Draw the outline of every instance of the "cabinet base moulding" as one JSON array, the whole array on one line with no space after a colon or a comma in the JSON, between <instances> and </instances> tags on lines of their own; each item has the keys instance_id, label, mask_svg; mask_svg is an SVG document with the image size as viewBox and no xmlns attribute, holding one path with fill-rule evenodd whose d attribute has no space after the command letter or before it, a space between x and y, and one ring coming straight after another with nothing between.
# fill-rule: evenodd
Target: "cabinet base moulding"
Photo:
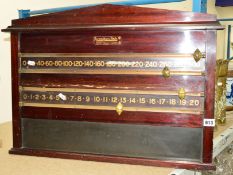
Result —
<instances>
[{"instance_id":1,"label":"cabinet base moulding","mask_svg":"<svg viewBox=\"0 0 233 175\"><path fill-rule=\"evenodd\" d=\"M212 164L206 164L195 162L192 163L184 161L170 161L164 160L164 161L152 159L132 158L127 157L111 156L98 155L90 154L86 154L72 153L53 151L41 150L22 148L12 148L9 152L10 154L25 155L32 156L49 157L56 158L73 159L80 160L93 161L104 162L119 163L123 164L140 165L150 166L167 167L173 167L185 169L206 170L214 170L217 168Z\"/></svg>"}]
</instances>

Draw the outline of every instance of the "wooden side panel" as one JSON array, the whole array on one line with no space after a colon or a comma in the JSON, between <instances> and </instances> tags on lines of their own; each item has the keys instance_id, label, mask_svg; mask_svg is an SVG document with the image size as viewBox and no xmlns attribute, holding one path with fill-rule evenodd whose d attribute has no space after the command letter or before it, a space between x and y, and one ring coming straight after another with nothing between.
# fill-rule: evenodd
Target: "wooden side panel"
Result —
<instances>
[{"instance_id":1,"label":"wooden side panel","mask_svg":"<svg viewBox=\"0 0 233 175\"><path fill-rule=\"evenodd\" d=\"M19 105L19 81L18 68L19 62L18 58L19 42L19 34L17 33L11 33L11 59L12 83L12 106L13 124L13 147L16 148L20 148L21 146L21 119Z\"/></svg>"},{"instance_id":2,"label":"wooden side panel","mask_svg":"<svg viewBox=\"0 0 233 175\"><path fill-rule=\"evenodd\" d=\"M215 97L214 99L215 93L215 80L216 50L216 31L207 31L207 47L206 52L207 50L206 65L206 83L205 88L206 86L205 94L206 92L205 105L205 119L214 119L214 103ZM213 141L213 127L204 127L203 149L203 162L206 163L211 163L212 161Z\"/></svg>"}]
</instances>

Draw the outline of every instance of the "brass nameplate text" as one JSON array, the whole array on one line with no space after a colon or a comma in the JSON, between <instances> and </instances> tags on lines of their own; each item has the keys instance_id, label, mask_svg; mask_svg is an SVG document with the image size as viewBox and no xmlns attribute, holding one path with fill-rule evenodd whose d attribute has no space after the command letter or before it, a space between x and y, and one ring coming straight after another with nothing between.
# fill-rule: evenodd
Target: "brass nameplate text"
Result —
<instances>
[{"instance_id":1,"label":"brass nameplate text","mask_svg":"<svg viewBox=\"0 0 233 175\"><path fill-rule=\"evenodd\" d=\"M120 36L94 36L93 40L95 45L121 45L122 41L122 37Z\"/></svg>"}]
</instances>

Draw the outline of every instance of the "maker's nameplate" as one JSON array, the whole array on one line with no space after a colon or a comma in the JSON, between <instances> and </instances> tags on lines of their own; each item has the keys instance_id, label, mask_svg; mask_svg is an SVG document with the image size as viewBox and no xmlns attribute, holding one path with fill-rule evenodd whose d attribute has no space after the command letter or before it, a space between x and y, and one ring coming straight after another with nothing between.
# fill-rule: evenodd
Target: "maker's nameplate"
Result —
<instances>
[{"instance_id":1,"label":"maker's nameplate","mask_svg":"<svg viewBox=\"0 0 233 175\"><path fill-rule=\"evenodd\" d=\"M72 91L72 89L60 89L53 90L53 88L25 88L27 87L21 89L21 105L24 106L53 107L70 108L93 109L98 109L115 110L118 103L121 103L124 107L124 111L143 111L154 112L159 111L170 112L168 111L176 112L199 113L203 110L203 104L204 98L200 96L186 96L185 100L180 100L178 96L174 93L168 94L161 92L146 92L134 91L130 92L122 90L113 91L109 90L96 90L80 89L76 89Z\"/></svg>"},{"instance_id":2,"label":"maker's nameplate","mask_svg":"<svg viewBox=\"0 0 233 175\"><path fill-rule=\"evenodd\" d=\"M122 37L120 36L94 36L93 41L95 45L121 45L122 41Z\"/></svg>"},{"instance_id":3,"label":"maker's nameplate","mask_svg":"<svg viewBox=\"0 0 233 175\"><path fill-rule=\"evenodd\" d=\"M196 62L191 56L185 55L187 56L167 55L133 54L113 54L81 55L65 55L61 56L57 55L34 55L32 54L26 57L22 55L21 60L21 67L20 71L23 73L81 73L90 73L113 74L123 74L121 73L130 74L161 74L162 70L166 66L171 70L171 74L188 75L193 73L195 75L200 75L204 70L205 59L200 60L202 61Z\"/></svg>"}]
</instances>

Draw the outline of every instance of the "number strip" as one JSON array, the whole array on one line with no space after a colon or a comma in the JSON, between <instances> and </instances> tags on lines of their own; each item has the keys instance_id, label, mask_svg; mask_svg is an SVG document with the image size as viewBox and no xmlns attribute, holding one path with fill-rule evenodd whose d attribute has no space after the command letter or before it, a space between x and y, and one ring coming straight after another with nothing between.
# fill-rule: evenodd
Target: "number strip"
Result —
<instances>
[{"instance_id":1,"label":"number strip","mask_svg":"<svg viewBox=\"0 0 233 175\"><path fill-rule=\"evenodd\" d=\"M143 94L166 95L173 95L177 96L178 94L178 90L176 91L151 91L133 90L120 90L102 89L86 89L68 88L50 88L32 87L26 87L20 86L19 89L21 91L37 91L41 92L54 91L71 92L90 92L103 93L107 93L124 94ZM188 92L187 91L186 96L198 96L202 97L204 96L204 92L192 93Z\"/></svg>"}]
</instances>

